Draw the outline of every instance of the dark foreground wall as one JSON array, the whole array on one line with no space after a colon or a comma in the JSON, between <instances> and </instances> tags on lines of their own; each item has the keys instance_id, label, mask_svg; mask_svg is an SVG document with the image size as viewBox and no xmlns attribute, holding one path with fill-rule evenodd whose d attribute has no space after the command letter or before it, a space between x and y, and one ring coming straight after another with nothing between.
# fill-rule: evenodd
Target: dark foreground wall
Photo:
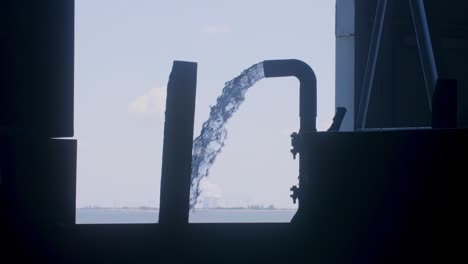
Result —
<instances>
[{"instance_id":1,"label":"dark foreground wall","mask_svg":"<svg viewBox=\"0 0 468 264\"><path fill-rule=\"evenodd\" d=\"M426 131L382 132L321 132L306 135L307 156L310 185L301 189L307 191L306 201L301 200L302 220L294 224L178 224L177 228L156 224L74 225L74 178L67 173L75 167L74 141L42 142L2 141L0 145L3 151L0 160L2 168L2 237L8 242L1 247L8 256L31 262L66 263L194 263L410 263L447 262L464 258L463 244L458 239L464 236L466 196L465 157L456 152L468 148L468 134L466 130L430 130Z\"/></svg>"},{"instance_id":2,"label":"dark foreground wall","mask_svg":"<svg viewBox=\"0 0 468 264\"><path fill-rule=\"evenodd\" d=\"M351 132L330 132L308 133L303 136L305 148L302 153L308 163L303 167L309 179L300 187L303 195L295 220L304 231L312 231L309 239L314 238L327 248L336 259L346 259L348 263L420 263L421 260L451 256L460 246L454 239L454 235L464 228L466 221L465 213L461 210L466 202L465 191L466 157L459 154L468 148L468 129L432 129L430 130L406 130Z\"/></svg>"},{"instance_id":3,"label":"dark foreground wall","mask_svg":"<svg viewBox=\"0 0 468 264\"><path fill-rule=\"evenodd\" d=\"M24 260L28 262L54 261L53 257L49 260L46 256L56 256L59 243L54 240L61 231L61 227L73 225L74 221L76 178L76 141L55 139L52 137L73 137L74 14L74 0L47 0L43 1L23 0L8 0L0 2L0 183L1 209L1 259Z\"/></svg>"}]
</instances>

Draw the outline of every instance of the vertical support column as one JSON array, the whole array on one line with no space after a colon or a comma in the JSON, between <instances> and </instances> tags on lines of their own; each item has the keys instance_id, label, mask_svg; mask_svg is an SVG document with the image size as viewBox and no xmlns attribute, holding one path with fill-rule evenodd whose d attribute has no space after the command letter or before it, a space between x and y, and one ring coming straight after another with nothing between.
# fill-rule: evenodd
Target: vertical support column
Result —
<instances>
[{"instance_id":1,"label":"vertical support column","mask_svg":"<svg viewBox=\"0 0 468 264\"><path fill-rule=\"evenodd\" d=\"M45 0L41 1L29 0L23 1L2 1L0 16L0 60L4 60L0 64L8 65L7 69L0 69L6 71L0 75L0 111L0 126L12 128L25 131L29 134L39 135L47 137L74 137L74 38L75 0Z\"/></svg>"},{"instance_id":2,"label":"vertical support column","mask_svg":"<svg viewBox=\"0 0 468 264\"><path fill-rule=\"evenodd\" d=\"M191 169L194 121L196 91L197 69L197 63L191 62L175 61L169 79L167 90L163 153L160 200L159 224L182 225L188 223L190 191L191 179Z\"/></svg>"},{"instance_id":3,"label":"vertical support column","mask_svg":"<svg viewBox=\"0 0 468 264\"><path fill-rule=\"evenodd\" d=\"M335 31L336 39L336 75L335 80L336 84L335 93L335 103L336 107L343 107L347 109L347 114L344 118L340 131L354 131L355 101L355 34L355 0L336 0L336 27Z\"/></svg>"},{"instance_id":4,"label":"vertical support column","mask_svg":"<svg viewBox=\"0 0 468 264\"><path fill-rule=\"evenodd\" d=\"M378 0L374 22L366 65L364 75L363 82L359 104L358 114L356 120L356 129L364 129L365 127L367 114L373 83L375 70L379 53L380 43L386 13L387 5L387 0Z\"/></svg>"}]
</instances>

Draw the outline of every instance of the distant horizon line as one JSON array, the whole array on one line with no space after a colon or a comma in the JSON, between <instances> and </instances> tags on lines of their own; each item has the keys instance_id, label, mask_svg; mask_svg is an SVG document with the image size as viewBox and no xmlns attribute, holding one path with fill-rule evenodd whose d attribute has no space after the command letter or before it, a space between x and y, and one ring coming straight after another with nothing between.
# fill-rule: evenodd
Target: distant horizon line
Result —
<instances>
[{"instance_id":1,"label":"distant horizon line","mask_svg":"<svg viewBox=\"0 0 468 264\"><path fill-rule=\"evenodd\" d=\"M266 207L253 205L251 206L233 206L231 207L219 206L211 208L196 208L193 210L214 210L212 209L219 210L297 210L297 208L285 208L269 207L271 206ZM103 209L128 209L149 210L155 210L159 211L159 207L143 206L123 206L115 207L107 206L103 206L87 205L89 206L77 207L74 209L92 209L96 210Z\"/></svg>"}]
</instances>

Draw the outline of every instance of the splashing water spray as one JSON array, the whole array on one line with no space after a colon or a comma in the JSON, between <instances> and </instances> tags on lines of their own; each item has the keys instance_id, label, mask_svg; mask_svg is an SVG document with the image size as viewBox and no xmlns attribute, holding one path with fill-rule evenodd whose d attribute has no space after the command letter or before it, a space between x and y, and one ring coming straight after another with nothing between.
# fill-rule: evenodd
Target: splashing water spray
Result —
<instances>
[{"instance_id":1,"label":"splashing water spray","mask_svg":"<svg viewBox=\"0 0 468 264\"><path fill-rule=\"evenodd\" d=\"M245 99L245 94L248 89L261 79L265 77L264 73L263 62L252 66L230 81L226 82L221 94L217 99L216 105L212 106L208 120L204 122L199 136L194 139L193 146L191 182L190 207L192 210L196 204L201 193L200 186L201 180L209 175L210 168L214 163L218 154L222 151L227 137L227 131L225 127L228 121L239 108Z\"/></svg>"},{"instance_id":2,"label":"splashing water spray","mask_svg":"<svg viewBox=\"0 0 468 264\"><path fill-rule=\"evenodd\" d=\"M208 120L204 123L200 134L193 143L190 204L190 208L194 208L198 201L198 198L201 192L200 187L200 182L203 178L208 176L209 171L217 156L222 150L227 134L225 126L228 121L237 110L244 100L246 91L258 81L263 78L280 77L296 77L299 81L299 110L300 128L298 133L292 133L292 139L293 149L291 150L294 159L299 150L295 138L304 132L316 132L317 104L317 96L316 77L314 72L310 66L301 60L293 59L284 59L282 60L266 60L251 67L245 70L237 77L226 83L221 95L217 99L216 105L212 107ZM337 112L329 131L338 131L346 110L338 108ZM306 185L307 180L305 180L307 176L304 172L304 157L300 154L299 161L299 186ZM293 186L291 189L294 204L299 198L299 187Z\"/></svg>"}]
</instances>

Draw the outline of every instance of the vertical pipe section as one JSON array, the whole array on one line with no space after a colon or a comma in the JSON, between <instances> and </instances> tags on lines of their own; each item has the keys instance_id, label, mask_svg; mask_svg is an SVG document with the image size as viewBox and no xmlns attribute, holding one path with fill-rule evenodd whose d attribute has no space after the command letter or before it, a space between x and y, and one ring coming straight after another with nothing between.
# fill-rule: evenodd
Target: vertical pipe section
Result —
<instances>
[{"instance_id":1,"label":"vertical pipe section","mask_svg":"<svg viewBox=\"0 0 468 264\"><path fill-rule=\"evenodd\" d=\"M416 34L420 58L424 76L430 110L432 111L432 97L435 89L438 76L435 60L433 52L427 20L423 0L409 0L413 21L414 26Z\"/></svg>"},{"instance_id":2,"label":"vertical pipe section","mask_svg":"<svg viewBox=\"0 0 468 264\"><path fill-rule=\"evenodd\" d=\"M384 23L387 6L387 0L379 0L377 4L376 13L371 37L368 55L366 65L360 99L358 113L356 123L356 128L361 129L365 128L365 126L368 108L373 82L376 65L380 44L381 37Z\"/></svg>"},{"instance_id":3,"label":"vertical pipe section","mask_svg":"<svg viewBox=\"0 0 468 264\"><path fill-rule=\"evenodd\" d=\"M193 62L174 61L167 88L163 151L160 200L159 223L169 225L182 225L188 223L191 173L192 148L194 121L196 91L197 69L197 64Z\"/></svg>"}]
</instances>

